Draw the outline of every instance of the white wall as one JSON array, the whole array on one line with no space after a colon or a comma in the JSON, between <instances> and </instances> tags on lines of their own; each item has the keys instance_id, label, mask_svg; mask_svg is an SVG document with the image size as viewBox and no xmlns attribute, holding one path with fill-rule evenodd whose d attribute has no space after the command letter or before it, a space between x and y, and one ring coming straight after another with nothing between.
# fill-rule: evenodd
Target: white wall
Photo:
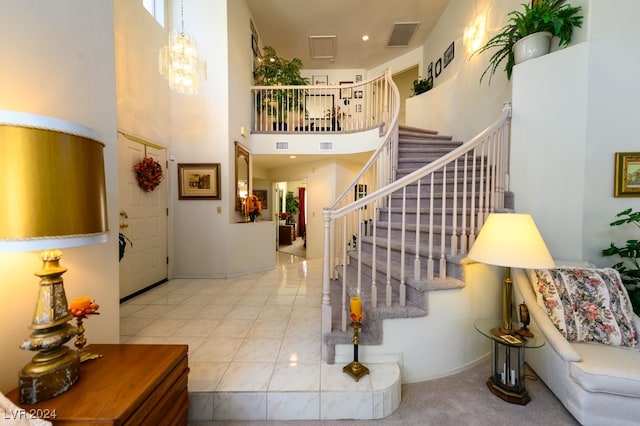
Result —
<instances>
[{"instance_id":1,"label":"white wall","mask_svg":"<svg viewBox=\"0 0 640 426\"><path fill-rule=\"evenodd\" d=\"M167 31L143 8L142 2L122 0L116 0L114 4L115 16L115 57L117 92L117 108L118 130L165 147L170 146L170 90L166 80L158 71L158 52L167 42Z\"/></svg>"},{"instance_id":2,"label":"white wall","mask_svg":"<svg viewBox=\"0 0 640 426\"><path fill-rule=\"evenodd\" d=\"M603 258L599 252L613 241L620 243L629 238L632 227L611 229L608 225L618 212L630 207L640 210L640 198L613 198L614 164L615 152L637 151L639 145L635 137L637 130L635 124L640 113L640 107L635 100L640 94L635 71L640 67L640 53L632 41L638 37L631 32L634 25L632 16L640 12L640 3L618 0L615 7L607 7L597 0L589 3L588 41L519 65L514 69L514 115L512 127L512 188L516 195L516 209L533 213L553 257L587 260L599 265L610 265L617 262L617 258ZM551 72L553 76L542 81L540 74Z\"/></svg>"},{"instance_id":3,"label":"white wall","mask_svg":"<svg viewBox=\"0 0 640 426\"><path fill-rule=\"evenodd\" d=\"M246 246L237 243L237 222L240 218L235 209L235 195L234 140L247 145L248 141L240 132L241 127L249 128L251 105L251 97L248 89L252 82L251 71L252 63L248 9L244 2L221 0L194 0L184 6L185 30L198 42L199 52L207 62L208 79L195 97L175 93L171 95L171 154L175 155L176 161L172 166L175 172L176 163L221 163L221 200L179 200L174 196L171 201L174 214L173 272L175 277L221 277L237 275L250 270L262 270L276 264L273 251L275 235L257 234L254 246L265 248L253 252L253 259L245 257ZM173 29L179 24L179 2L173 2ZM170 185L177 187L175 174Z\"/></svg>"},{"instance_id":4,"label":"white wall","mask_svg":"<svg viewBox=\"0 0 640 426\"><path fill-rule=\"evenodd\" d=\"M25 0L17 2L0 2L0 38L6 41L3 45L3 65L0 69L0 109L19 111L49 116L81 124L99 132L106 146L104 151L110 233L109 240L106 244L66 249L61 263L70 270L64 275L67 298L89 296L99 302L101 315L93 317L85 323L87 340L91 343L117 343L119 339L119 297L117 243L117 203L116 96L113 29L114 15L112 2L81 2L70 0L47 2L36 0ZM34 353L18 349L19 344L28 337L38 289L38 279L32 274L42 266L37 253L0 254L0 266L5 273L0 288L0 299L5 302L0 314L3 348L0 352L0 390L6 392L17 386L17 374L24 364L30 360Z\"/></svg>"}]
</instances>

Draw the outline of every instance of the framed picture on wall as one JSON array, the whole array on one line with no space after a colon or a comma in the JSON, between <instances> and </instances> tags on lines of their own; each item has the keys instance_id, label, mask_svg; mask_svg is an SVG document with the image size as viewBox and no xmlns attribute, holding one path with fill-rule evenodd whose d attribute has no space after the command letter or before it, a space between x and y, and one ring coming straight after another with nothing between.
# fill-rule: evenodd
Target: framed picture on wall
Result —
<instances>
[{"instance_id":1,"label":"framed picture on wall","mask_svg":"<svg viewBox=\"0 0 640 426\"><path fill-rule=\"evenodd\" d=\"M452 42L449 47L445 50L443 57L443 67L446 68L449 63L453 60L454 56L454 42Z\"/></svg>"},{"instance_id":2,"label":"framed picture on wall","mask_svg":"<svg viewBox=\"0 0 640 426\"><path fill-rule=\"evenodd\" d=\"M191 199L198 200L221 200L221 178L220 163L183 163L178 165L179 200L184 200Z\"/></svg>"},{"instance_id":3,"label":"framed picture on wall","mask_svg":"<svg viewBox=\"0 0 640 426\"><path fill-rule=\"evenodd\" d=\"M615 171L614 194L615 197L640 197L640 152L616 152L615 157Z\"/></svg>"},{"instance_id":4,"label":"framed picture on wall","mask_svg":"<svg viewBox=\"0 0 640 426\"><path fill-rule=\"evenodd\" d=\"M349 88L341 88L340 91L340 98L343 99L348 99L352 98L353 92L352 87L347 87ZM349 85L354 83L351 81L342 81L341 80L340 85Z\"/></svg>"},{"instance_id":5,"label":"framed picture on wall","mask_svg":"<svg viewBox=\"0 0 640 426\"><path fill-rule=\"evenodd\" d=\"M253 195L255 195L261 203L262 209L268 209L268 190L261 190L255 189L257 190L253 190Z\"/></svg>"},{"instance_id":6,"label":"framed picture on wall","mask_svg":"<svg viewBox=\"0 0 640 426\"><path fill-rule=\"evenodd\" d=\"M312 84L315 85L328 85L328 75L313 75L312 78Z\"/></svg>"}]
</instances>

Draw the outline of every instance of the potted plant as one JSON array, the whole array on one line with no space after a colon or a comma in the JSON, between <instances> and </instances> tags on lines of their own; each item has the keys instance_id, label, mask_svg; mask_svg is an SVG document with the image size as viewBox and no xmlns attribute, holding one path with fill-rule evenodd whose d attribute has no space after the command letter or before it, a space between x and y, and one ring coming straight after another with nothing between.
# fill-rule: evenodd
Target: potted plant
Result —
<instances>
[{"instance_id":1,"label":"potted plant","mask_svg":"<svg viewBox=\"0 0 640 426\"><path fill-rule=\"evenodd\" d=\"M496 49L489 60L489 64L481 75L480 82L488 72L490 73L489 82L502 62L506 60L505 71L509 80L514 65L528 59L546 54L549 50L551 37L558 36L561 47L569 44L574 27L582 27L582 16L578 15L581 10L580 6L575 7L565 4L565 0L536 0L531 5L522 4L524 11L512 11L508 13L509 20L505 26L474 54ZM534 43L533 47L526 44L528 42Z\"/></svg>"},{"instance_id":2,"label":"potted plant","mask_svg":"<svg viewBox=\"0 0 640 426\"><path fill-rule=\"evenodd\" d=\"M640 240L636 239L631 239L626 241L626 245L619 247L613 243L606 249L602 250L602 255L606 257L616 255L620 257L622 261L611 266L619 271L622 280L628 292L635 313L640 315ZM632 224L640 228L640 211L635 212L630 208L621 212L616 215L617 219L610 223L610 226L618 226L628 224Z\"/></svg>"},{"instance_id":3,"label":"potted plant","mask_svg":"<svg viewBox=\"0 0 640 426\"><path fill-rule=\"evenodd\" d=\"M265 86L278 86L305 85L309 84L309 80L301 76L302 62L298 57L290 60L279 57L273 47L265 46L262 61L253 72L256 85ZM274 130L287 130L287 117L289 111L304 111L304 92L282 89L275 89L270 91L261 91L258 95L258 101L263 111L274 117Z\"/></svg>"},{"instance_id":4,"label":"potted plant","mask_svg":"<svg viewBox=\"0 0 640 426\"><path fill-rule=\"evenodd\" d=\"M298 197L295 197L293 191L288 191L286 195L285 202L285 210L288 214L287 219L288 223L295 223L295 214L297 214L299 210L299 206Z\"/></svg>"},{"instance_id":5,"label":"potted plant","mask_svg":"<svg viewBox=\"0 0 640 426\"><path fill-rule=\"evenodd\" d=\"M421 94L430 90L433 88L433 78L420 78L413 81L413 89L412 87L413 95L411 96L415 96Z\"/></svg>"}]
</instances>

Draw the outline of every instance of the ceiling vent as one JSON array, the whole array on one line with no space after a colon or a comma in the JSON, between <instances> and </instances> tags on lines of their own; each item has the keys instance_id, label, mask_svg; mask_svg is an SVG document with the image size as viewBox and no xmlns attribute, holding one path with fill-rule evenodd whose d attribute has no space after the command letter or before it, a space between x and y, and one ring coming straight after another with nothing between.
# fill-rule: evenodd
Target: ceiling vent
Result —
<instances>
[{"instance_id":1,"label":"ceiling vent","mask_svg":"<svg viewBox=\"0 0 640 426\"><path fill-rule=\"evenodd\" d=\"M310 55L312 59L335 59L336 55L337 39L337 35L317 35L315 36L308 36L309 43Z\"/></svg>"},{"instance_id":2,"label":"ceiling vent","mask_svg":"<svg viewBox=\"0 0 640 426\"><path fill-rule=\"evenodd\" d=\"M420 23L418 22L403 22L401 23L395 23L389 38L387 45L387 47L407 47L411 39Z\"/></svg>"}]
</instances>

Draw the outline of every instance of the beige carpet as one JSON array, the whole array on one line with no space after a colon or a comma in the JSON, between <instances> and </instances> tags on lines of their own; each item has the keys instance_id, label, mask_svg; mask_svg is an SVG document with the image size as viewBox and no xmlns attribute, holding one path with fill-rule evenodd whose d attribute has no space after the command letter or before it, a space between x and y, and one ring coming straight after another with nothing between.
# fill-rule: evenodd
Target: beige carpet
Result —
<instances>
[{"instance_id":1,"label":"beige carpet","mask_svg":"<svg viewBox=\"0 0 640 426\"><path fill-rule=\"evenodd\" d=\"M401 405L390 417L378 420L306 421L223 421L199 423L189 423L193 425L266 426L300 426L329 425L344 426L355 425L403 426L407 425L434 426L498 426L507 425L548 426L579 425L543 383L527 368L526 387L532 399L530 403L524 406L507 403L490 393L486 385L490 371L489 360L479 365L456 375L435 380L403 385Z\"/></svg>"},{"instance_id":2,"label":"beige carpet","mask_svg":"<svg viewBox=\"0 0 640 426\"><path fill-rule=\"evenodd\" d=\"M304 242L301 237L297 237L293 244L289 245L279 245L278 250L280 252L289 254L294 255L300 257L306 257L306 250L304 246Z\"/></svg>"}]
</instances>

